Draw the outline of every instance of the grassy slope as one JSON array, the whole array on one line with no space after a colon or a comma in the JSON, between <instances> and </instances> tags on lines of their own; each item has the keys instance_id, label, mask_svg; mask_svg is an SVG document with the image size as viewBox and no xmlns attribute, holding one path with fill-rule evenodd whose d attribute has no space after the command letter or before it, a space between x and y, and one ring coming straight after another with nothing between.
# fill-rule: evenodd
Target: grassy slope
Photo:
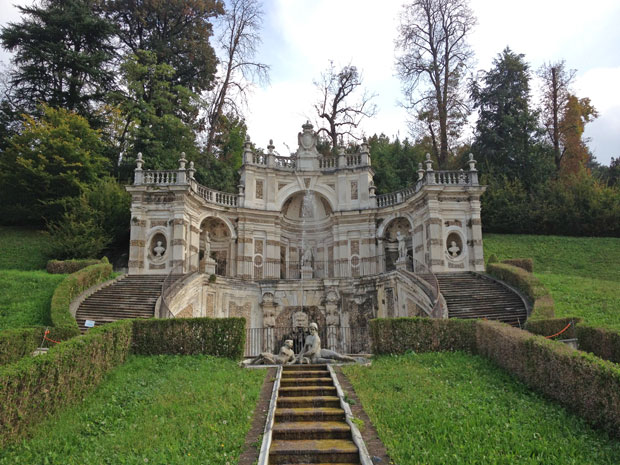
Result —
<instances>
[{"instance_id":1,"label":"grassy slope","mask_svg":"<svg viewBox=\"0 0 620 465\"><path fill-rule=\"evenodd\" d=\"M603 433L592 429L579 418L542 398L489 362L479 357L458 353L431 353L377 358L370 368L355 366L343 368L353 385L394 462L400 465L427 464L591 464L620 464L620 442L611 440Z\"/></svg>"},{"instance_id":2,"label":"grassy slope","mask_svg":"<svg viewBox=\"0 0 620 465\"><path fill-rule=\"evenodd\" d=\"M510 235L486 234L484 238L485 259L495 253L499 259L529 257L534 258L534 273L549 289L556 303L556 316L580 316L590 323L614 329L620 330L620 238L585 238L550 236Z\"/></svg>"},{"instance_id":3,"label":"grassy slope","mask_svg":"<svg viewBox=\"0 0 620 465\"><path fill-rule=\"evenodd\" d=\"M55 418L39 426L32 439L0 451L0 465L33 464L86 465L95 464L196 464L223 465L236 463L244 443L265 374L264 370L242 370L231 360L202 356L164 356L142 357L133 356L122 366L117 369L81 404L68 409Z\"/></svg>"},{"instance_id":4,"label":"grassy slope","mask_svg":"<svg viewBox=\"0 0 620 465\"><path fill-rule=\"evenodd\" d=\"M65 275L51 275L44 271L47 260L45 253L47 246L47 233L19 228L0 227L0 242L2 249L0 253L0 329L50 324L49 313L51 298L56 287Z\"/></svg>"}]
</instances>

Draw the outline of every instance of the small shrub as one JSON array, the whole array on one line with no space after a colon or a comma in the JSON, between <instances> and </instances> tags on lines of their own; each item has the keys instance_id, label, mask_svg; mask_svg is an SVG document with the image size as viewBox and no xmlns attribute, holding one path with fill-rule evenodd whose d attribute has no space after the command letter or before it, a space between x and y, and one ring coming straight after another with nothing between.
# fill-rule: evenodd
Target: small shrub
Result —
<instances>
[{"instance_id":1,"label":"small shrub","mask_svg":"<svg viewBox=\"0 0 620 465\"><path fill-rule=\"evenodd\" d=\"M70 274L80 270L88 266L100 263L100 261L96 259L85 259L83 260L48 260L46 268L47 272L53 274Z\"/></svg>"},{"instance_id":2,"label":"small shrub","mask_svg":"<svg viewBox=\"0 0 620 465\"><path fill-rule=\"evenodd\" d=\"M245 318L189 318L187 319L139 319L133 320L133 344L132 349L134 353L144 355L193 355L200 354L220 356L237 360L242 358L245 345Z\"/></svg>"},{"instance_id":3,"label":"small shrub","mask_svg":"<svg viewBox=\"0 0 620 465\"><path fill-rule=\"evenodd\" d=\"M620 334L619 332L603 328L594 327L586 324L580 323L576 329L576 336L578 340L580 350L586 351L606 360L616 363L620 363Z\"/></svg>"},{"instance_id":4,"label":"small shrub","mask_svg":"<svg viewBox=\"0 0 620 465\"><path fill-rule=\"evenodd\" d=\"M125 320L92 329L85 335L71 340L52 348L48 353L40 356L24 358L16 363L0 367L0 390L2 397L0 404L0 447L25 435L31 427L46 417L53 415L61 408L81 399L99 383L107 372L124 362L130 350L132 325L130 321Z\"/></svg>"},{"instance_id":5,"label":"small shrub","mask_svg":"<svg viewBox=\"0 0 620 465\"><path fill-rule=\"evenodd\" d=\"M563 318L528 320L525 326L525 330L537 335L545 336L551 336L563 330L569 323L573 323L566 331L559 335L554 339L558 340L567 339L572 339L577 337L577 332L576 328L577 324L583 320L581 318L573 317L565 317Z\"/></svg>"},{"instance_id":6,"label":"small shrub","mask_svg":"<svg viewBox=\"0 0 620 465\"><path fill-rule=\"evenodd\" d=\"M534 272L533 271L533 260L530 258L519 258L515 259L511 259L503 260L501 263L510 265L515 266L524 270L530 273Z\"/></svg>"},{"instance_id":7,"label":"small shrub","mask_svg":"<svg viewBox=\"0 0 620 465\"><path fill-rule=\"evenodd\" d=\"M78 296L85 290L94 285L107 280L111 277L113 271L112 266L108 262L95 265L91 265L68 276L57 288L52 298L50 315L53 326L58 327L73 328L78 332L78 327L76 322L70 311L70 304L72 300Z\"/></svg>"},{"instance_id":8,"label":"small shrub","mask_svg":"<svg viewBox=\"0 0 620 465\"><path fill-rule=\"evenodd\" d=\"M422 352L437 351L450 351L461 350L475 353L475 320L415 318L389 318L385 319L375 319L370 321L370 332L373 354L402 354L408 351Z\"/></svg>"},{"instance_id":9,"label":"small shrub","mask_svg":"<svg viewBox=\"0 0 620 465\"><path fill-rule=\"evenodd\" d=\"M487 264L497 263L499 261L497 255L495 254L491 254L488 259L487 262Z\"/></svg>"}]
</instances>

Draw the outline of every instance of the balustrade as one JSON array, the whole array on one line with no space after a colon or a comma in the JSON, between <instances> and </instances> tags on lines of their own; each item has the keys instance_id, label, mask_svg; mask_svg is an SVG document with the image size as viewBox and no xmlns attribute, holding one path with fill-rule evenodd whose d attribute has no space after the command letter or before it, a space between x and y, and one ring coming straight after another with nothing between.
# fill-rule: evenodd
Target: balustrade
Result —
<instances>
[{"instance_id":1,"label":"balustrade","mask_svg":"<svg viewBox=\"0 0 620 465\"><path fill-rule=\"evenodd\" d=\"M346 156L346 163L347 167L361 166L361 154L350 154Z\"/></svg>"},{"instance_id":2,"label":"balustrade","mask_svg":"<svg viewBox=\"0 0 620 465\"><path fill-rule=\"evenodd\" d=\"M196 188L197 194L208 202L224 206L229 206L234 207L238 205L238 195L219 191L210 189L198 184L197 183Z\"/></svg>"},{"instance_id":3,"label":"balustrade","mask_svg":"<svg viewBox=\"0 0 620 465\"><path fill-rule=\"evenodd\" d=\"M462 171L436 171L432 172L434 179L435 184L444 185L466 185L470 184L470 178L468 172Z\"/></svg>"},{"instance_id":4,"label":"balustrade","mask_svg":"<svg viewBox=\"0 0 620 465\"><path fill-rule=\"evenodd\" d=\"M275 164L276 168L293 170L296 166L295 160L290 157L279 156L275 156Z\"/></svg>"},{"instance_id":5,"label":"balustrade","mask_svg":"<svg viewBox=\"0 0 620 465\"><path fill-rule=\"evenodd\" d=\"M334 169L338 167L338 161L337 157L320 157L319 160L319 165L320 169Z\"/></svg>"},{"instance_id":6,"label":"balustrade","mask_svg":"<svg viewBox=\"0 0 620 465\"><path fill-rule=\"evenodd\" d=\"M173 185L177 183L177 170L167 170L163 171L161 170L149 170L144 172L144 184L167 185Z\"/></svg>"}]
</instances>

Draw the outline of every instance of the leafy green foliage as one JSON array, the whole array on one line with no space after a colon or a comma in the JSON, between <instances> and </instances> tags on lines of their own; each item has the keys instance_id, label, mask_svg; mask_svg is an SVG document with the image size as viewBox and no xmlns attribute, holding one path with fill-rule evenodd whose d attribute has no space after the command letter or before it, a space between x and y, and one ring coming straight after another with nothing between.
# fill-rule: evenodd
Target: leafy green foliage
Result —
<instances>
[{"instance_id":1,"label":"leafy green foliage","mask_svg":"<svg viewBox=\"0 0 620 465\"><path fill-rule=\"evenodd\" d=\"M425 153L423 144L418 144L412 145L407 138L402 143L398 138L391 142L384 134L379 136L375 135L369 138L368 142L370 149L373 169L375 172L374 181L378 193L387 193L397 191L417 182L417 174L418 164L424 160Z\"/></svg>"},{"instance_id":2,"label":"leafy green foliage","mask_svg":"<svg viewBox=\"0 0 620 465\"><path fill-rule=\"evenodd\" d=\"M158 62L155 52L139 50L134 55L130 55L121 66L123 85L126 89L126 94L116 96L119 107L128 120L135 123L129 127L128 137L130 149L123 159L122 178L128 178L133 168L137 153L143 152L145 161L145 167L149 169L176 169L182 152L186 153L186 158L195 159L197 154L193 129L187 122L194 121L198 113L196 97L189 89L173 82L175 70L170 65Z\"/></svg>"},{"instance_id":3,"label":"leafy green foliage","mask_svg":"<svg viewBox=\"0 0 620 465\"><path fill-rule=\"evenodd\" d=\"M525 329L531 333L547 337L562 332L562 333L552 339L556 340L571 339L578 337L577 336L576 326L583 320L581 318L567 317L562 318L538 319L535 320L531 319L526 322ZM564 329L569 325L568 329Z\"/></svg>"},{"instance_id":4,"label":"leafy green foliage","mask_svg":"<svg viewBox=\"0 0 620 465\"><path fill-rule=\"evenodd\" d=\"M50 347L55 343L43 339L47 327L35 327L30 328L7 329L0 331L0 365L3 365L16 362L26 356L29 356L37 347ZM75 331L70 328L49 328L48 338L59 343L72 338L76 336Z\"/></svg>"},{"instance_id":5,"label":"leafy green foliage","mask_svg":"<svg viewBox=\"0 0 620 465\"><path fill-rule=\"evenodd\" d=\"M63 109L57 109L43 106L43 116L39 120L26 115L22 132L11 138L8 147L0 156L0 182L3 187L0 191L0 216L5 224L16 224L41 225L44 219L48 221L55 221L61 218L67 204L85 192L89 184L94 184L97 179L105 175L107 171L107 161L101 154L102 146L98 132L92 129L83 117Z\"/></svg>"},{"instance_id":6,"label":"leafy green foliage","mask_svg":"<svg viewBox=\"0 0 620 465\"><path fill-rule=\"evenodd\" d=\"M0 270L0 329L15 328L20 328L37 325L50 325L50 307L52 296L56 288L65 277L61 275L52 275L42 271Z\"/></svg>"},{"instance_id":7,"label":"leafy green foliage","mask_svg":"<svg viewBox=\"0 0 620 465\"><path fill-rule=\"evenodd\" d=\"M108 66L113 58L114 50L111 40L113 25L95 14L93 9L95 2L91 0L44 0L29 6L17 6L22 15L20 23L11 23L2 29L0 40L5 48L15 53L10 77L13 88L12 98L16 100L19 108L31 114L37 114L35 106L40 103L76 112L85 117L92 123L96 121L94 106L105 98L114 81L113 71Z\"/></svg>"},{"instance_id":8,"label":"leafy green foliage","mask_svg":"<svg viewBox=\"0 0 620 465\"><path fill-rule=\"evenodd\" d=\"M86 335L65 342L54 347L45 355L24 358L16 363L0 367L0 391L3 395L3 401L0 405L0 422L4 425L0 432L0 446L24 436L32 427L43 419L56 414L59 409L80 400L98 384L108 372L125 361L130 349L132 325L130 321L120 321L90 330Z\"/></svg>"},{"instance_id":9,"label":"leafy green foliage","mask_svg":"<svg viewBox=\"0 0 620 465\"><path fill-rule=\"evenodd\" d=\"M484 234L484 247L485 257L495 253L501 260L513 257L532 257L534 261L535 276L542 282L549 291L555 303L555 313L557 317L574 316L583 318L585 323L611 329L620 330L620 321L617 310L620 306L620 297L618 290L620 279L620 238L588 238L524 235L506 235Z\"/></svg>"},{"instance_id":10,"label":"leafy green foliage","mask_svg":"<svg viewBox=\"0 0 620 465\"><path fill-rule=\"evenodd\" d=\"M265 375L263 370L243 370L230 360L204 356L131 356L124 365L111 372L95 391L82 402L35 428L32 439L6 448L0 452L0 464L41 463L72 465L92 465L106 463L139 465L172 463L222 465L237 463Z\"/></svg>"},{"instance_id":11,"label":"leafy green foliage","mask_svg":"<svg viewBox=\"0 0 620 465\"><path fill-rule=\"evenodd\" d=\"M85 259L83 260L52 260L48 261L46 268L46 272L53 274L70 274L80 270L88 266L94 265L100 263L100 261L96 259Z\"/></svg>"},{"instance_id":12,"label":"leafy green foliage","mask_svg":"<svg viewBox=\"0 0 620 465\"><path fill-rule=\"evenodd\" d=\"M133 339L132 347L133 353L145 355L160 355L164 354L177 355L191 355L200 354L213 355L236 359L240 359L243 355L245 344L245 318L198 318L180 319L164 319L134 320Z\"/></svg>"},{"instance_id":13,"label":"leafy green foliage","mask_svg":"<svg viewBox=\"0 0 620 465\"><path fill-rule=\"evenodd\" d=\"M400 464L472 464L476 463L515 464L565 463L570 464L614 464L620 460L620 443L609 439L604 433L594 431L582 420L533 392L502 370L483 358L459 353L444 352L377 357L371 367L346 366L342 369L348 377L394 462Z\"/></svg>"},{"instance_id":14,"label":"leafy green foliage","mask_svg":"<svg viewBox=\"0 0 620 465\"><path fill-rule=\"evenodd\" d=\"M579 341L579 349L592 353L601 358L620 364L620 330L615 331L579 323L577 327L576 335Z\"/></svg>"}]
</instances>

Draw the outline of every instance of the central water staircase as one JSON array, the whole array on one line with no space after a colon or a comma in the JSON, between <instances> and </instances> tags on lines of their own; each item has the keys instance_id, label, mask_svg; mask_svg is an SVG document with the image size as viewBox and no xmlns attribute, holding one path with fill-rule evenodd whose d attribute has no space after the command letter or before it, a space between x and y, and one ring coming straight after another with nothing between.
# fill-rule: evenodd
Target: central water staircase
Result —
<instances>
[{"instance_id":1,"label":"central water staircase","mask_svg":"<svg viewBox=\"0 0 620 465\"><path fill-rule=\"evenodd\" d=\"M359 450L352 438L352 430L345 420L345 412L342 408L332 376L326 365L291 365L283 367L275 412L271 446L269 450L269 464L320 464L325 465L348 464L361 464Z\"/></svg>"},{"instance_id":2,"label":"central water staircase","mask_svg":"<svg viewBox=\"0 0 620 465\"><path fill-rule=\"evenodd\" d=\"M498 320L518 327L524 324L527 318L527 309L521 297L514 291L502 284L481 274L469 272L459 272L457 273L440 273L436 274L440 290L446 302L448 309L449 318Z\"/></svg>"},{"instance_id":3,"label":"central water staircase","mask_svg":"<svg viewBox=\"0 0 620 465\"><path fill-rule=\"evenodd\" d=\"M123 278L99 290L88 297L81 303L76 313L76 320L81 331L86 332L85 321L90 320L95 321L95 326L127 318L153 318L156 303L161 293L162 285L167 276L163 275L130 275Z\"/></svg>"}]
</instances>

